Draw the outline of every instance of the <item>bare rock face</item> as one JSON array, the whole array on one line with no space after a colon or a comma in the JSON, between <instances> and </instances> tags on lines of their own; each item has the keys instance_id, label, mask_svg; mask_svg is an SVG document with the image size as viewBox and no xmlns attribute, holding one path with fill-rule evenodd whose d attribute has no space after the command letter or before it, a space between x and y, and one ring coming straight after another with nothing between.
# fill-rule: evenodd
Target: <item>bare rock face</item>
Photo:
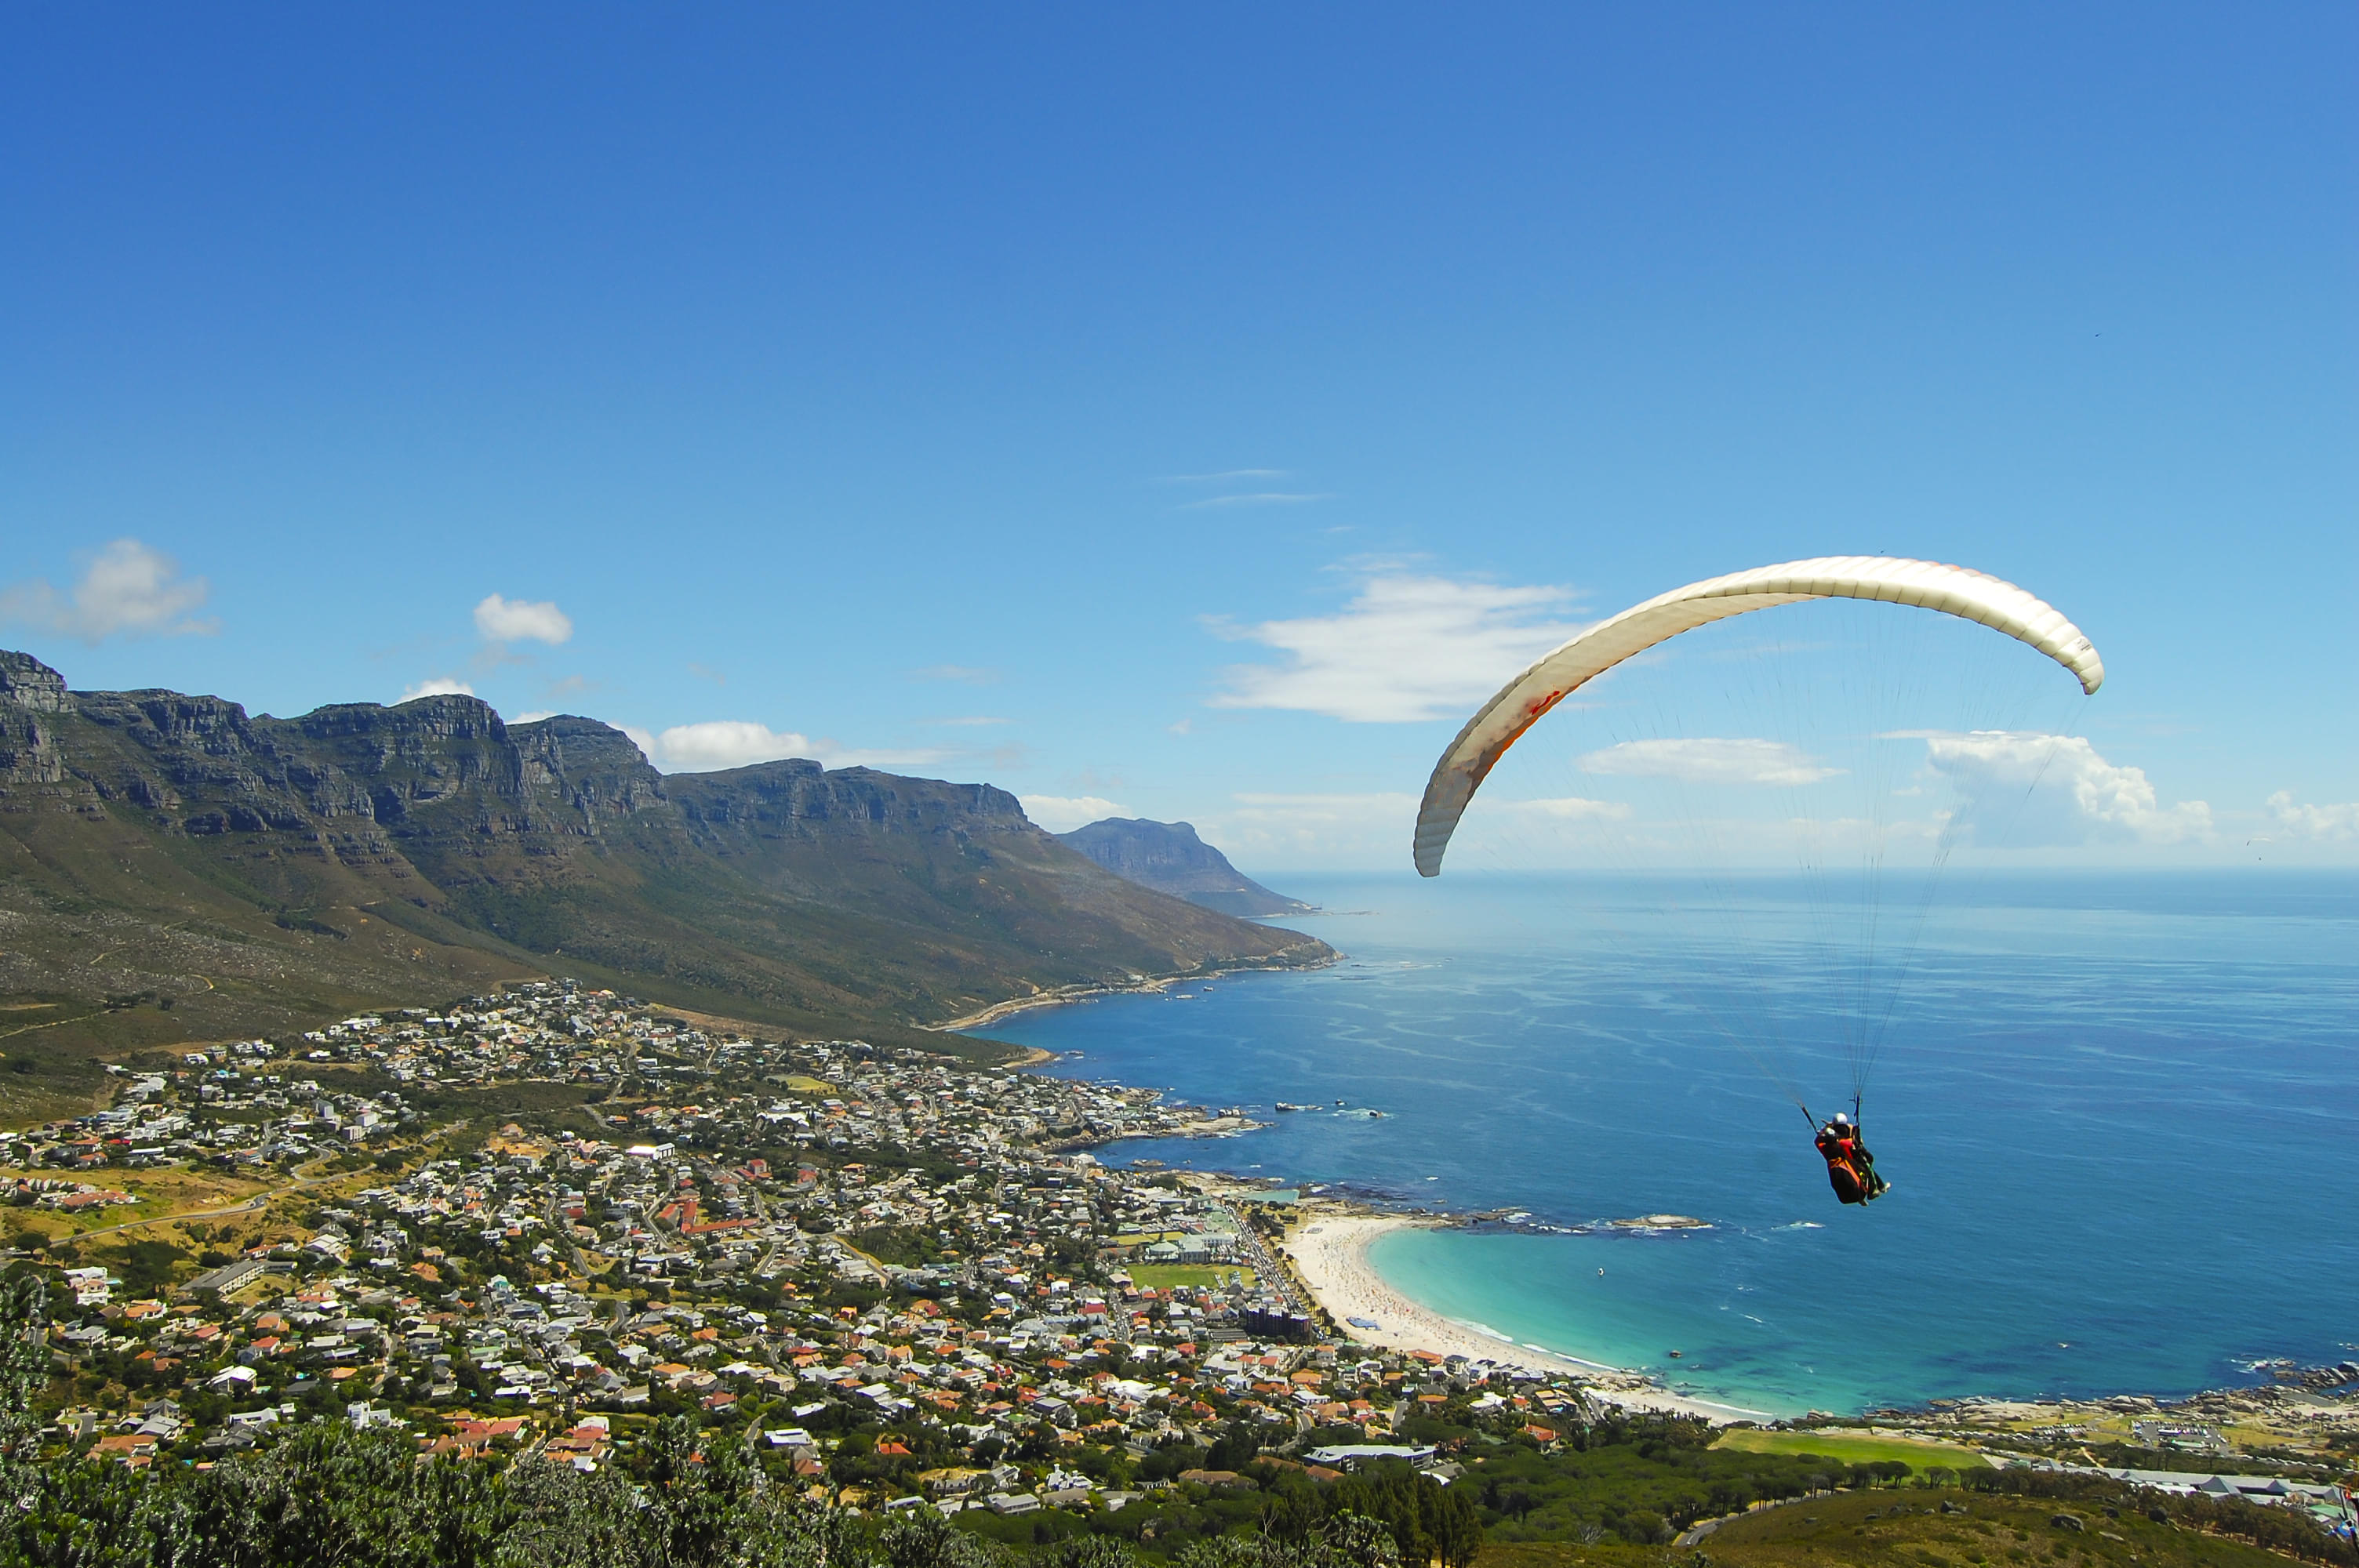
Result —
<instances>
[{"instance_id":1,"label":"bare rock face","mask_svg":"<svg viewBox=\"0 0 2359 1568\"><path fill-rule=\"evenodd\" d=\"M828 772L813 762L790 758L717 773L675 775L669 784L686 818L708 828L800 838L871 836L875 834L956 832L971 836L1036 832L1013 795L987 784L957 784L909 779L857 767Z\"/></svg>"},{"instance_id":2,"label":"bare rock face","mask_svg":"<svg viewBox=\"0 0 2359 1568\"><path fill-rule=\"evenodd\" d=\"M27 654L0 650L0 701L34 712L62 712L68 701L64 678L57 672Z\"/></svg>"},{"instance_id":3,"label":"bare rock face","mask_svg":"<svg viewBox=\"0 0 2359 1568\"><path fill-rule=\"evenodd\" d=\"M64 779L63 763L49 732L44 729L41 716L64 712L68 700L64 681L57 672L27 654L0 651L0 784L58 784Z\"/></svg>"},{"instance_id":4,"label":"bare rock face","mask_svg":"<svg viewBox=\"0 0 2359 1568\"><path fill-rule=\"evenodd\" d=\"M1203 842L1190 823L1159 823L1145 819L1107 818L1059 837L1104 869L1137 883L1232 915L1249 917L1309 913L1311 905L1274 892L1237 871L1220 850Z\"/></svg>"}]
</instances>

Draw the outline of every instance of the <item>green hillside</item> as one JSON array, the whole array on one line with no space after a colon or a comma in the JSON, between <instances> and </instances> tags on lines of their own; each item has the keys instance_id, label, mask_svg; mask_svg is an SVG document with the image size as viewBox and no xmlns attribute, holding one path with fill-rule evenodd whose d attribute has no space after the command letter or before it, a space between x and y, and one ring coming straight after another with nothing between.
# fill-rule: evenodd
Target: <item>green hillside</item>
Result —
<instances>
[{"instance_id":1,"label":"green hillside","mask_svg":"<svg viewBox=\"0 0 2359 1568\"><path fill-rule=\"evenodd\" d=\"M163 691L73 693L54 671L22 654L0 654L0 1117L69 1100L92 1084L95 1054L301 1026L363 1006L426 1002L525 975L565 971L680 1007L808 1031L857 1030L884 1040L1038 989L1199 968L1312 964L1332 955L1316 940L1219 914L1121 880L1033 826L1006 791L785 760L713 774L662 776L619 730L576 717L508 726L483 701L459 696L325 708L289 720L250 715L234 702Z\"/></svg>"}]
</instances>

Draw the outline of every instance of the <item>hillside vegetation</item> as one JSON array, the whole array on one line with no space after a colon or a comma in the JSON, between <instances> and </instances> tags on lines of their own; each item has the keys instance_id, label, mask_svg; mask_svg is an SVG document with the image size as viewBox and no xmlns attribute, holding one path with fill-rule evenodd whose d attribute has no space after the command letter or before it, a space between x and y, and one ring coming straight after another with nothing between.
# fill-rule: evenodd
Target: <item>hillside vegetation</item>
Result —
<instances>
[{"instance_id":1,"label":"hillside vegetation","mask_svg":"<svg viewBox=\"0 0 2359 1568\"><path fill-rule=\"evenodd\" d=\"M674 1005L796 1029L893 1038L1039 989L1119 983L1135 975L1322 962L1332 955L1314 939L1232 918L1123 881L1032 825L1000 789L785 761L702 775L660 775L621 731L582 718L513 725L469 696L328 707L289 720L252 715L232 701L166 691L71 692L57 673L23 654L0 654L0 1113L87 1087L90 1054L304 1025L356 1007L419 1001L551 970L571 973Z\"/></svg>"}]
</instances>

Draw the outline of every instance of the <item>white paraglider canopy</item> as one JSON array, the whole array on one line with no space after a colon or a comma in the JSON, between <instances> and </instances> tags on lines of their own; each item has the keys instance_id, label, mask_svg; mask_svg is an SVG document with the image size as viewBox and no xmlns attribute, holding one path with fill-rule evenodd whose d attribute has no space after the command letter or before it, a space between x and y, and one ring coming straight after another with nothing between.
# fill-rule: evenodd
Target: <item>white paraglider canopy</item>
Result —
<instances>
[{"instance_id":1,"label":"white paraglider canopy","mask_svg":"<svg viewBox=\"0 0 2359 1568\"><path fill-rule=\"evenodd\" d=\"M2055 608L2014 584L1962 567L1898 557L1836 556L1769 566L1700 581L1656 597L1600 622L1535 662L1486 702L1441 754L1426 788L1416 827L1415 862L1422 876L1435 877L1458 822L1484 778L1527 730L1571 694L1612 667L1682 633L1750 611L1817 600L1845 599L1879 601L1935 611L1978 622L2026 643L2061 665L2092 695L2104 683L2104 665L2090 640Z\"/></svg>"}]
</instances>

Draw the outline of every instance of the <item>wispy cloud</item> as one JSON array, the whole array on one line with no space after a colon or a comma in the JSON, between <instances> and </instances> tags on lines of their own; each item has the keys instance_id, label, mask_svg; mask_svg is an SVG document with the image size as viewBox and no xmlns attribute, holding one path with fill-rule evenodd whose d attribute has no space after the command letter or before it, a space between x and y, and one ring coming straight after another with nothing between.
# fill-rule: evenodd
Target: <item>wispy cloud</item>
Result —
<instances>
[{"instance_id":1,"label":"wispy cloud","mask_svg":"<svg viewBox=\"0 0 2359 1568\"><path fill-rule=\"evenodd\" d=\"M433 676L420 681L405 688L396 702L404 703L423 697L445 695L475 696L474 688L468 682L451 676Z\"/></svg>"},{"instance_id":2,"label":"wispy cloud","mask_svg":"<svg viewBox=\"0 0 2359 1568\"><path fill-rule=\"evenodd\" d=\"M1035 824L1052 833L1064 833L1109 817L1126 817L1135 815L1129 807L1096 795L1068 797L1041 795L1027 795L1017 797L1027 815Z\"/></svg>"},{"instance_id":3,"label":"wispy cloud","mask_svg":"<svg viewBox=\"0 0 2359 1568\"><path fill-rule=\"evenodd\" d=\"M1333 499L1330 492L1258 492L1212 496L1181 503L1180 510L1294 504L1320 502Z\"/></svg>"},{"instance_id":4,"label":"wispy cloud","mask_svg":"<svg viewBox=\"0 0 2359 1568\"><path fill-rule=\"evenodd\" d=\"M1354 722L1408 722L1463 715L1535 658L1576 634L1579 625L1552 617L1573 598L1569 589L1551 586L1511 586L1389 572L1365 579L1355 597L1337 614L1235 626L1215 619L1209 624L1218 636L1262 643L1287 655L1284 664L1236 665L1227 672L1229 689L1211 698L1212 707L1305 710Z\"/></svg>"},{"instance_id":5,"label":"wispy cloud","mask_svg":"<svg viewBox=\"0 0 2359 1568\"><path fill-rule=\"evenodd\" d=\"M487 596L475 606L473 619L480 635L490 642L536 641L556 646L571 639L573 624L553 601L510 600L496 592Z\"/></svg>"},{"instance_id":6,"label":"wispy cloud","mask_svg":"<svg viewBox=\"0 0 2359 1568\"><path fill-rule=\"evenodd\" d=\"M1790 744L1761 739L1698 737L1633 741L1582 755L1577 765L1593 774L1670 778L1690 783L1734 784L1788 785L1810 784L1839 775L1843 770L1825 766Z\"/></svg>"},{"instance_id":7,"label":"wispy cloud","mask_svg":"<svg viewBox=\"0 0 2359 1568\"><path fill-rule=\"evenodd\" d=\"M1168 484L1226 483L1250 480L1273 480L1289 477L1289 470L1266 468L1247 468L1197 474L1158 476L1155 482Z\"/></svg>"},{"instance_id":8,"label":"wispy cloud","mask_svg":"<svg viewBox=\"0 0 2359 1568\"><path fill-rule=\"evenodd\" d=\"M966 666L950 664L943 664L918 668L909 672L911 678L943 681L977 686L997 684L1003 676L997 668Z\"/></svg>"},{"instance_id":9,"label":"wispy cloud","mask_svg":"<svg viewBox=\"0 0 2359 1568\"><path fill-rule=\"evenodd\" d=\"M111 542L92 557L82 577L62 594L45 579L32 579L0 590L0 621L21 623L95 644L110 636L212 634L219 629L219 620L193 615L209 600L210 585L204 578L183 579L177 560L131 537Z\"/></svg>"},{"instance_id":10,"label":"wispy cloud","mask_svg":"<svg viewBox=\"0 0 2359 1568\"><path fill-rule=\"evenodd\" d=\"M1275 865L1387 865L1405 862L1418 804L1417 796L1400 792L1245 792L1234 795L1231 806L1194 817L1201 837L1241 862L1259 861Z\"/></svg>"},{"instance_id":11,"label":"wispy cloud","mask_svg":"<svg viewBox=\"0 0 2359 1568\"><path fill-rule=\"evenodd\" d=\"M1562 822L1593 820L1626 820L1633 815L1629 804L1572 796L1507 801L1498 803L1501 809L1526 816Z\"/></svg>"},{"instance_id":12,"label":"wispy cloud","mask_svg":"<svg viewBox=\"0 0 2359 1568\"><path fill-rule=\"evenodd\" d=\"M1404 792L1305 793L1240 792L1234 796L1239 807L1230 815L1244 820L1293 823L1310 821L1329 823L1404 819L1414 819L1419 797Z\"/></svg>"},{"instance_id":13,"label":"wispy cloud","mask_svg":"<svg viewBox=\"0 0 2359 1568\"><path fill-rule=\"evenodd\" d=\"M757 721L713 720L670 727L653 738L652 750L644 741L641 747L664 771L691 773L720 771L788 758L810 759L829 767L920 765L942 761L957 753L943 748L848 748L828 738L814 739L799 732L774 730Z\"/></svg>"}]
</instances>

